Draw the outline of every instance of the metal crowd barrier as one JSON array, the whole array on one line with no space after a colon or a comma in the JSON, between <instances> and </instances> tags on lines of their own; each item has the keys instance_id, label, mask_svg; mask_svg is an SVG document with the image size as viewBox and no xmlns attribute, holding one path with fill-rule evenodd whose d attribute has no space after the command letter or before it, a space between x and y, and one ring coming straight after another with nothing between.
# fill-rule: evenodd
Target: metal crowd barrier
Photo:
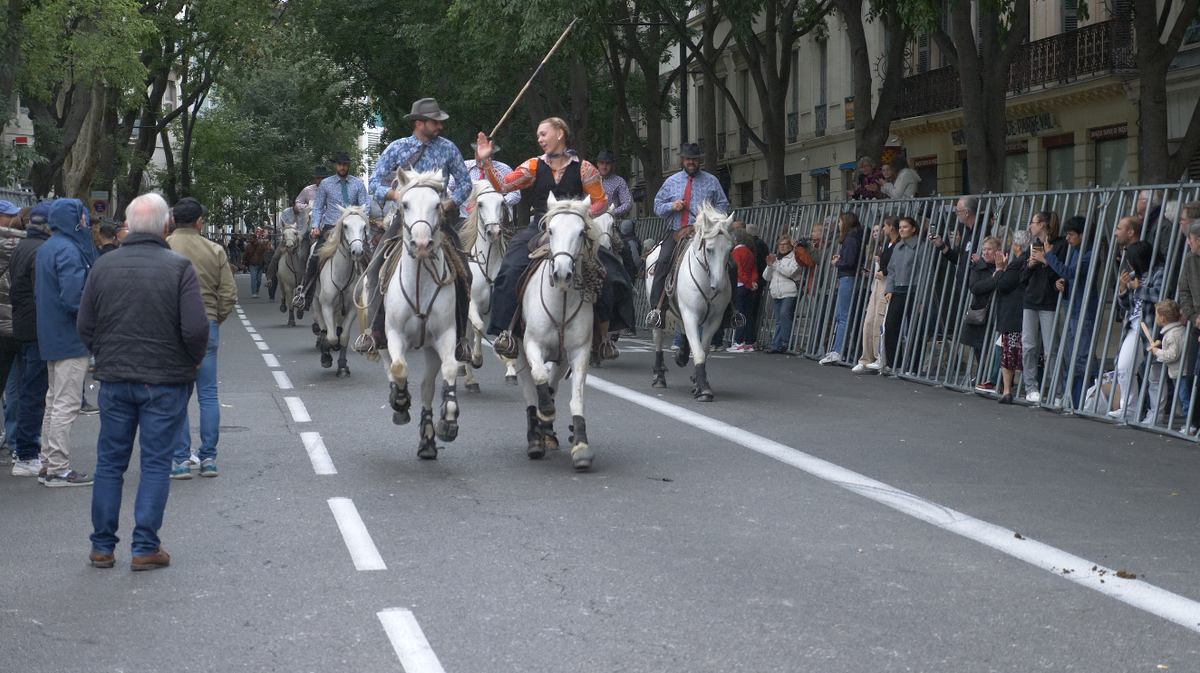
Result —
<instances>
[{"instance_id":1,"label":"metal crowd barrier","mask_svg":"<svg viewBox=\"0 0 1200 673\"><path fill-rule=\"evenodd\" d=\"M14 187L0 187L0 200L7 200L19 206L33 206L38 203L38 199L32 190Z\"/></svg>"},{"instance_id":2,"label":"metal crowd barrier","mask_svg":"<svg viewBox=\"0 0 1200 673\"><path fill-rule=\"evenodd\" d=\"M759 236L773 253L780 234L811 240L808 252L816 264L802 276L789 349L815 360L830 351L835 332L837 272L829 260L838 250L838 217L847 210L856 213L863 228L863 242L839 364L854 365L862 353L862 325L873 285L872 259L880 250L882 222L888 215L911 216L920 223L918 260L895 363L887 363L895 374L907 380L969 393L985 381L1001 387L994 302L991 298L981 348L963 345L965 315L973 297L969 287L968 259L960 260L961 269L935 250L927 238L934 233L954 247L967 236L971 255L979 253L984 237L998 237L1008 253L1016 231L1028 228L1035 212L1057 212L1060 238L1068 218L1079 215L1087 219L1079 251L1091 251L1089 264L1079 264L1066 293L1059 293L1052 329L1037 376L1040 399L1034 406L1197 440L1188 427L1200 425L1200 408L1191 420L1184 400L1195 400L1200 407L1200 377L1191 377L1200 332L1190 323L1185 330L1185 350L1178 381L1169 381L1166 371L1146 349L1149 342L1139 335L1129 377L1135 392L1126 415L1115 419L1107 413L1117 408L1120 398L1115 370L1126 327L1116 298L1123 251L1113 238L1121 217L1142 214L1141 239L1153 244L1152 268L1163 266L1164 281L1156 299L1178 299L1178 281L1187 251L1184 204L1200 200L1200 183L978 196L974 227L961 222L956 210L960 197L809 203L736 208L736 219L759 225ZM769 292L764 291L757 320L759 344L768 343L775 323ZM659 217L637 221L638 238L660 240L666 227ZM1018 403L1024 404L1025 387L1019 370L1014 376L1013 389ZM640 281L635 308L640 323L648 310ZM1153 337L1159 339L1160 328L1154 326Z\"/></svg>"}]
</instances>

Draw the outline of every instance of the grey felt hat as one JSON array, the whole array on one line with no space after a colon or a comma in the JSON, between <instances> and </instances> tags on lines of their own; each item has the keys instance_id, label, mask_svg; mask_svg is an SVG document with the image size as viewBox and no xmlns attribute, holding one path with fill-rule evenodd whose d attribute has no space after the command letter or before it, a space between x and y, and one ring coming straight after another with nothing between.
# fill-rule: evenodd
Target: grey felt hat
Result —
<instances>
[{"instance_id":1,"label":"grey felt hat","mask_svg":"<svg viewBox=\"0 0 1200 673\"><path fill-rule=\"evenodd\" d=\"M692 143L683 143L680 147L680 158L703 158L703 153L700 149L698 144Z\"/></svg>"},{"instance_id":2,"label":"grey felt hat","mask_svg":"<svg viewBox=\"0 0 1200 673\"><path fill-rule=\"evenodd\" d=\"M403 116L405 121L429 120L436 121L443 121L448 119L448 114L440 110L437 101L433 98L423 98L413 103L410 114Z\"/></svg>"}]
</instances>

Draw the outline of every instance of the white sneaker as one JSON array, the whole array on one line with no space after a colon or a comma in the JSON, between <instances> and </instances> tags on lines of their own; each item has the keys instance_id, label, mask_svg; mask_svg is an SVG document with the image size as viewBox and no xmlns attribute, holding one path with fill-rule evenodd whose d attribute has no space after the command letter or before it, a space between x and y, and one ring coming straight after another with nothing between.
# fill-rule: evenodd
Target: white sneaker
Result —
<instances>
[{"instance_id":1,"label":"white sneaker","mask_svg":"<svg viewBox=\"0 0 1200 673\"><path fill-rule=\"evenodd\" d=\"M743 345L735 343L726 349L726 352L735 353L743 351Z\"/></svg>"},{"instance_id":2,"label":"white sneaker","mask_svg":"<svg viewBox=\"0 0 1200 673\"><path fill-rule=\"evenodd\" d=\"M741 352L750 353L756 352L753 344L745 344Z\"/></svg>"},{"instance_id":3,"label":"white sneaker","mask_svg":"<svg viewBox=\"0 0 1200 673\"><path fill-rule=\"evenodd\" d=\"M1111 418L1121 418L1125 412L1123 408L1117 408L1106 413Z\"/></svg>"},{"instance_id":4,"label":"white sneaker","mask_svg":"<svg viewBox=\"0 0 1200 673\"><path fill-rule=\"evenodd\" d=\"M883 365L877 362L873 362L866 365L866 369L873 371L879 371L883 369Z\"/></svg>"},{"instance_id":5,"label":"white sneaker","mask_svg":"<svg viewBox=\"0 0 1200 673\"><path fill-rule=\"evenodd\" d=\"M1026 396L1026 400L1028 403L1035 404L1039 403L1041 399L1039 391L1030 391Z\"/></svg>"},{"instance_id":6,"label":"white sneaker","mask_svg":"<svg viewBox=\"0 0 1200 673\"><path fill-rule=\"evenodd\" d=\"M28 461L18 460L14 460L11 472L12 476L26 476L37 477L42 467L40 459L36 458Z\"/></svg>"},{"instance_id":7,"label":"white sneaker","mask_svg":"<svg viewBox=\"0 0 1200 673\"><path fill-rule=\"evenodd\" d=\"M252 293L252 298L257 298L260 296L256 293L254 293L253 295Z\"/></svg>"},{"instance_id":8,"label":"white sneaker","mask_svg":"<svg viewBox=\"0 0 1200 673\"><path fill-rule=\"evenodd\" d=\"M824 356L818 363L822 365L831 364L837 362L840 358L840 354L836 352L831 351Z\"/></svg>"},{"instance_id":9,"label":"white sneaker","mask_svg":"<svg viewBox=\"0 0 1200 673\"><path fill-rule=\"evenodd\" d=\"M857 363L852 369L852 373L857 374L862 374L866 373L870 371L867 366L861 363Z\"/></svg>"}]
</instances>

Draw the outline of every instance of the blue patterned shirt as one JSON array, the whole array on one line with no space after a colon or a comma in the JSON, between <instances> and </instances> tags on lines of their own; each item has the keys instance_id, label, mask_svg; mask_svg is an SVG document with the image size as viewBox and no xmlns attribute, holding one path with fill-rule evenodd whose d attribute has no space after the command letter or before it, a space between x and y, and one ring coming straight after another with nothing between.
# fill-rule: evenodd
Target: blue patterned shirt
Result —
<instances>
[{"instance_id":1,"label":"blue patterned shirt","mask_svg":"<svg viewBox=\"0 0 1200 673\"><path fill-rule=\"evenodd\" d=\"M614 209L614 217L619 220L624 219L629 213L633 204L629 189L625 180L613 172L606 176L602 176L601 182L610 204Z\"/></svg>"},{"instance_id":2,"label":"blue patterned shirt","mask_svg":"<svg viewBox=\"0 0 1200 673\"><path fill-rule=\"evenodd\" d=\"M684 171L679 171L665 180L655 199L654 210L657 215L665 219L669 230L679 229L682 212L673 210L672 205L677 200L683 199L689 175ZM701 170L693 177L688 209L691 214L689 221L698 213L701 205L707 201L723 214L728 212L728 201L718 179L713 175Z\"/></svg>"},{"instance_id":3,"label":"blue patterned shirt","mask_svg":"<svg viewBox=\"0 0 1200 673\"><path fill-rule=\"evenodd\" d=\"M428 143L425 151L411 169L419 172L423 172L441 169L445 174L454 178L455 182L454 189L448 193L448 197L460 206L468 201L471 191L471 179L459 149L450 141L439 136ZM388 174L398 170L423 145L414 135L393 141L380 156L369 182L371 192L377 201L382 205L391 186L382 181Z\"/></svg>"},{"instance_id":4,"label":"blue patterned shirt","mask_svg":"<svg viewBox=\"0 0 1200 673\"><path fill-rule=\"evenodd\" d=\"M369 208L370 202L366 187L360 178L352 175L346 175L348 197L348 202L343 202L342 188L339 176L333 175L323 180L318 187L313 201L311 221L314 227L319 226L331 226L335 224L340 214L338 206L365 206Z\"/></svg>"}]
</instances>

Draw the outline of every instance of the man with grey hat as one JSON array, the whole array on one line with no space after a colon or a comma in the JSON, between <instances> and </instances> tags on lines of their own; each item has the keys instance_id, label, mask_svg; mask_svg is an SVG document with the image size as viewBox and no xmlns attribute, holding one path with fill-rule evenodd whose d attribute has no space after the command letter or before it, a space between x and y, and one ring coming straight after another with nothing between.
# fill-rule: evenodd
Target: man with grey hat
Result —
<instances>
[{"instance_id":1,"label":"man with grey hat","mask_svg":"<svg viewBox=\"0 0 1200 673\"><path fill-rule=\"evenodd\" d=\"M463 267L469 270L455 226L458 221L458 209L468 201L472 188L471 178L460 151L454 143L440 136L444 121L449 118L434 98L423 98L413 103L410 114L404 116L405 121L413 122L413 135L394 140L382 153L369 180L370 192L380 204L398 200L400 195L385 178L399 170L422 172L441 170L453 185L443 195L441 228L463 260ZM383 236L366 274L365 284L372 299L368 312L373 334L361 336L355 347L357 351L372 352L384 347L382 297L377 291L377 279L388 242L399 235L401 224L398 216ZM468 318L470 278L457 278L456 289L457 360L464 361L470 359L470 346L463 340L468 331Z\"/></svg>"},{"instance_id":2,"label":"man with grey hat","mask_svg":"<svg viewBox=\"0 0 1200 673\"><path fill-rule=\"evenodd\" d=\"M626 219L631 211L633 203L628 186L625 180L614 172L616 160L615 153L609 149L604 149L597 154L596 166L601 176L601 183L610 203L614 210L613 214L618 221Z\"/></svg>"},{"instance_id":3,"label":"man with grey hat","mask_svg":"<svg viewBox=\"0 0 1200 673\"><path fill-rule=\"evenodd\" d=\"M311 208L313 200L315 199L317 190L322 181L330 176L327 166L321 165L315 168L312 176L313 180L311 184L306 186L295 199L294 206L295 211Z\"/></svg>"},{"instance_id":4,"label":"man with grey hat","mask_svg":"<svg viewBox=\"0 0 1200 673\"><path fill-rule=\"evenodd\" d=\"M326 233L334 227L340 215L341 209L353 206L370 207L370 199L366 187L360 178L349 174L351 160L348 152L340 151L334 154L335 174L322 180L318 187L313 201L311 222L314 238L318 236L323 240ZM297 290L297 297L303 299L299 303L303 311L310 310L316 287L314 282L319 270L320 263L318 254L319 246L314 246L310 252L304 282Z\"/></svg>"}]
</instances>

